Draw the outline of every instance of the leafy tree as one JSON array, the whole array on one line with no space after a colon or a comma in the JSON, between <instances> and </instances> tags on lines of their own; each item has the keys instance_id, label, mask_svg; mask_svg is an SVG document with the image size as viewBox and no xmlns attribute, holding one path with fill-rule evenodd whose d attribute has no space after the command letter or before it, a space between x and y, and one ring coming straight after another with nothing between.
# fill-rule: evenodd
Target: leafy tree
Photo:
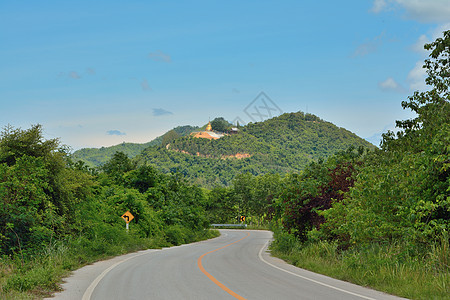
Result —
<instances>
[{"instance_id":1,"label":"leafy tree","mask_svg":"<svg viewBox=\"0 0 450 300\"><path fill-rule=\"evenodd\" d=\"M136 169L136 162L132 161L125 153L121 152L116 152L111 159L104 164L101 168L107 175L117 183L122 183L124 179L123 178L126 172Z\"/></svg>"},{"instance_id":2,"label":"leafy tree","mask_svg":"<svg viewBox=\"0 0 450 300\"><path fill-rule=\"evenodd\" d=\"M42 137L42 126L34 125L29 130L15 129L9 126L1 133L0 148L0 226L1 250L7 253L14 252L20 244L26 248L32 249L50 241L54 238L63 236L76 230L75 222L77 205L87 196L89 188L92 184L92 178L82 171L71 167L64 147L59 146L59 141L55 139L47 141Z\"/></svg>"},{"instance_id":3,"label":"leafy tree","mask_svg":"<svg viewBox=\"0 0 450 300\"><path fill-rule=\"evenodd\" d=\"M251 212L253 216L259 217L262 222L271 221L275 214L276 208L276 200L279 196L281 192L282 186L282 179L280 175L272 173L260 175L255 178L254 186L253 199L251 206Z\"/></svg>"},{"instance_id":4,"label":"leafy tree","mask_svg":"<svg viewBox=\"0 0 450 300\"><path fill-rule=\"evenodd\" d=\"M235 202L234 194L231 188L221 187L216 187L209 191L208 196L208 203L205 209L206 209L208 216L209 221L212 223L229 223L234 222L239 214L238 208Z\"/></svg>"},{"instance_id":5,"label":"leafy tree","mask_svg":"<svg viewBox=\"0 0 450 300\"><path fill-rule=\"evenodd\" d=\"M36 158L28 156L16 157L14 165L9 167L5 164L0 164L0 249L2 253L9 253L26 248L34 247L34 244L48 241L54 233L52 222L56 214L55 210L46 191L49 187L47 182L48 178L48 173L43 162L42 158Z\"/></svg>"},{"instance_id":6,"label":"leafy tree","mask_svg":"<svg viewBox=\"0 0 450 300\"><path fill-rule=\"evenodd\" d=\"M292 176L288 177L287 186L284 190L281 196L284 208L283 223L284 227L290 232L294 234L301 240L306 240L308 232L314 229L319 229L325 221L320 212L328 210L336 203L342 201L344 195L354 184L356 175L362 164L362 156L364 152L363 148L356 150L350 147L347 151L338 153L331 157L325 162L312 163L300 176Z\"/></svg>"},{"instance_id":7,"label":"leafy tree","mask_svg":"<svg viewBox=\"0 0 450 300\"><path fill-rule=\"evenodd\" d=\"M145 193L149 188L154 187L161 182L161 177L159 173L152 167L146 164L138 167L137 169L129 171L124 178L127 186L137 189L141 193Z\"/></svg>"},{"instance_id":8,"label":"leafy tree","mask_svg":"<svg viewBox=\"0 0 450 300\"><path fill-rule=\"evenodd\" d=\"M0 163L5 163L10 166L15 164L17 159L25 155L33 157L41 157L52 160L52 155L61 148L59 146L59 142L57 139L45 140L43 139L42 130L42 126L38 124L39 125L33 125L29 130L23 130L19 128L14 128L9 125L5 127L1 134L0 141Z\"/></svg>"},{"instance_id":9,"label":"leafy tree","mask_svg":"<svg viewBox=\"0 0 450 300\"><path fill-rule=\"evenodd\" d=\"M239 174L234 178L233 183L233 189L235 201L239 215L249 216L251 211L251 205L254 201L254 176L249 172Z\"/></svg>"},{"instance_id":10,"label":"leafy tree","mask_svg":"<svg viewBox=\"0 0 450 300\"><path fill-rule=\"evenodd\" d=\"M425 45L426 49L431 50L430 58L425 61L428 76L426 82L431 86L430 90L423 92L416 91L408 100L402 102L403 109L409 108L418 115L414 119L396 122L401 130L395 135L391 131L384 135L380 150L375 152L366 162L366 166L358 176L354 187L343 201L324 213L328 223L327 230L338 236L348 236L350 243L363 243L399 239L415 242L427 243L431 240L438 238L450 229L450 190L449 167L450 123L449 84L450 64L449 60L450 50L450 31L446 31L443 38L438 38L435 42Z\"/></svg>"},{"instance_id":11,"label":"leafy tree","mask_svg":"<svg viewBox=\"0 0 450 300\"><path fill-rule=\"evenodd\" d=\"M212 129L216 131L222 132L226 132L231 125L231 124L222 117L218 117L211 121L211 123Z\"/></svg>"}]
</instances>

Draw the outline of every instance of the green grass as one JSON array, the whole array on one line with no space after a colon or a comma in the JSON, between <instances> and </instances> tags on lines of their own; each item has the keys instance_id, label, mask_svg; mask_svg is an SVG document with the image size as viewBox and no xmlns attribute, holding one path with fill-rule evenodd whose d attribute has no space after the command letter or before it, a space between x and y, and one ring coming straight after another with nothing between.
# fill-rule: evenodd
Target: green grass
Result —
<instances>
[{"instance_id":1,"label":"green grass","mask_svg":"<svg viewBox=\"0 0 450 300\"><path fill-rule=\"evenodd\" d=\"M276 234L276 239L271 247L273 255L299 267L329 276L388 293L412 299L449 299L450 291L450 274L449 259L450 255L448 239L444 239L440 242L433 245L427 250L419 251L405 244L399 243L392 243L383 245L375 244L343 251L339 251L337 243L333 242L319 241L308 244L302 244L298 242L291 236L284 234Z\"/></svg>"},{"instance_id":2,"label":"green grass","mask_svg":"<svg viewBox=\"0 0 450 300\"><path fill-rule=\"evenodd\" d=\"M28 254L22 259L21 255L0 257L0 299L38 299L49 296L60 289L59 285L62 279L67 276L71 271L93 262L115 256L144 249L158 248L208 239L219 235L218 230L207 230L196 232L178 230L177 233L183 237L172 244L170 236L157 236L150 238L140 238L131 234L120 243L116 241L110 241L102 237L88 240L82 237L70 240L56 242L48 246L34 255Z\"/></svg>"}]
</instances>

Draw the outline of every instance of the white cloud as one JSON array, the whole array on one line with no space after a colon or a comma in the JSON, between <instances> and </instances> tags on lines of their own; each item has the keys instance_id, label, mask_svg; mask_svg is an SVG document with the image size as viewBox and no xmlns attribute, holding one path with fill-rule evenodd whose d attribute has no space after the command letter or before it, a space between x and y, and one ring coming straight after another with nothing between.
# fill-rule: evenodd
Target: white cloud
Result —
<instances>
[{"instance_id":1,"label":"white cloud","mask_svg":"<svg viewBox=\"0 0 450 300\"><path fill-rule=\"evenodd\" d=\"M76 71L72 71L70 72L69 72L68 76L73 79L80 79L81 77Z\"/></svg>"},{"instance_id":2,"label":"white cloud","mask_svg":"<svg viewBox=\"0 0 450 300\"><path fill-rule=\"evenodd\" d=\"M107 135L115 135L119 136L126 135L126 133L124 132L122 132L118 130L109 130L108 132L107 130Z\"/></svg>"},{"instance_id":3,"label":"white cloud","mask_svg":"<svg viewBox=\"0 0 450 300\"><path fill-rule=\"evenodd\" d=\"M416 90L424 90L428 87L427 86L425 82L426 74L427 76L426 71L423 67L423 61L418 61L414 67L409 73L408 76L408 80L410 84L410 89L415 91Z\"/></svg>"},{"instance_id":4,"label":"white cloud","mask_svg":"<svg viewBox=\"0 0 450 300\"><path fill-rule=\"evenodd\" d=\"M411 48L416 51L422 54L424 59L416 63L413 69L409 72L408 77L409 86L411 90L424 90L428 89L428 88L425 82L425 79L427 75L426 71L423 67L424 61L428 56L429 52L423 48L425 44L430 43L438 38L442 38L443 32L450 29L450 22L448 23L442 24L426 35L422 34Z\"/></svg>"},{"instance_id":5,"label":"white cloud","mask_svg":"<svg viewBox=\"0 0 450 300\"><path fill-rule=\"evenodd\" d=\"M423 22L446 22L450 21L450 4L448 0L394 0L398 3L405 8L406 11L409 18Z\"/></svg>"},{"instance_id":6,"label":"white cloud","mask_svg":"<svg viewBox=\"0 0 450 300\"><path fill-rule=\"evenodd\" d=\"M433 41L440 37L442 38L444 30L445 31L450 30L450 22L448 22L446 23L441 25L436 28L432 33L432 39ZM449 4L450 6L450 3Z\"/></svg>"},{"instance_id":7,"label":"white cloud","mask_svg":"<svg viewBox=\"0 0 450 300\"><path fill-rule=\"evenodd\" d=\"M171 56L159 50L156 52L149 53L149 58L154 59L152 60L163 62L170 63L171 61Z\"/></svg>"},{"instance_id":8,"label":"white cloud","mask_svg":"<svg viewBox=\"0 0 450 300\"><path fill-rule=\"evenodd\" d=\"M416 42L412 47L413 50L420 53L426 53L428 52L424 49L424 45L430 42L430 41L426 35L424 34L422 34L418 39Z\"/></svg>"},{"instance_id":9,"label":"white cloud","mask_svg":"<svg viewBox=\"0 0 450 300\"><path fill-rule=\"evenodd\" d=\"M153 111L153 115L156 116L169 115L173 114L173 113L164 109L160 108L154 108Z\"/></svg>"},{"instance_id":10,"label":"white cloud","mask_svg":"<svg viewBox=\"0 0 450 300\"><path fill-rule=\"evenodd\" d=\"M450 29L450 22L441 25L436 28L427 34L422 34L418 39L415 44L412 45L411 49L417 52L428 55L428 51L424 49L424 45L431 42L436 40L438 38L443 36L443 32Z\"/></svg>"},{"instance_id":11,"label":"white cloud","mask_svg":"<svg viewBox=\"0 0 450 300\"><path fill-rule=\"evenodd\" d=\"M374 0L373 6L370 11L375 12L373 13L378 13L385 9L387 5L386 1L384 0Z\"/></svg>"},{"instance_id":12,"label":"white cloud","mask_svg":"<svg viewBox=\"0 0 450 300\"><path fill-rule=\"evenodd\" d=\"M353 54L354 57L363 56L365 56L371 53L375 52L382 43L382 38L384 34L384 32L381 33L381 34L375 37L371 40L369 40L359 45L355 50Z\"/></svg>"},{"instance_id":13,"label":"white cloud","mask_svg":"<svg viewBox=\"0 0 450 300\"><path fill-rule=\"evenodd\" d=\"M143 79L141 83L141 86L144 91L146 91L151 90L151 88L148 83L147 79Z\"/></svg>"},{"instance_id":14,"label":"white cloud","mask_svg":"<svg viewBox=\"0 0 450 300\"><path fill-rule=\"evenodd\" d=\"M383 81L378 83L379 88L384 91L389 91L404 92L405 90L404 88L391 77L390 77Z\"/></svg>"},{"instance_id":15,"label":"white cloud","mask_svg":"<svg viewBox=\"0 0 450 300\"><path fill-rule=\"evenodd\" d=\"M404 9L408 18L422 22L429 22L433 23L450 22L450 5L448 0L374 0L373 5L370 11L377 13L384 11L395 9L399 7Z\"/></svg>"}]
</instances>

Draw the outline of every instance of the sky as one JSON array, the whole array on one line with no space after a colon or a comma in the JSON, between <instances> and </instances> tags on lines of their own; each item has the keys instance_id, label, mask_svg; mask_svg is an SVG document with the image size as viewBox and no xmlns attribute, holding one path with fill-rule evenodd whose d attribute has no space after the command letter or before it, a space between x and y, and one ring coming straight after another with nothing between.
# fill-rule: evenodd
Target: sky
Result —
<instances>
[{"instance_id":1,"label":"sky","mask_svg":"<svg viewBox=\"0 0 450 300\"><path fill-rule=\"evenodd\" d=\"M450 29L450 0L430 0L264 1L222 1L134 1L92 1L0 0L0 125L26 129L35 124L42 124L45 138L56 138L73 149L116 145L123 142L145 143L177 126L188 125L202 126L218 116L242 124L260 121L287 112L307 112L347 129L379 146L381 133L395 129L395 121L413 117L412 113L402 109L401 103L416 90L426 90L423 62L428 55L422 46L441 36L443 31Z\"/></svg>"}]
</instances>

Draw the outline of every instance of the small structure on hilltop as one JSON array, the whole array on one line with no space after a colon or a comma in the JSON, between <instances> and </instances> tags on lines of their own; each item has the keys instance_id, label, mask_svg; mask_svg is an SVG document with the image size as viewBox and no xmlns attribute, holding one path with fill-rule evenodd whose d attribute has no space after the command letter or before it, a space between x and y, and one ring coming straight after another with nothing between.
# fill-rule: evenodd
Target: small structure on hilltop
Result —
<instances>
[{"instance_id":1,"label":"small structure on hilltop","mask_svg":"<svg viewBox=\"0 0 450 300\"><path fill-rule=\"evenodd\" d=\"M237 134L239 131L240 130L236 127L232 127L229 131L229 134Z\"/></svg>"},{"instance_id":2,"label":"small structure on hilltop","mask_svg":"<svg viewBox=\"0 0 450 300\"><path fill-rule=\"evenodd\" d=\"M225 135L222 133L216 132L212 130L211 122L208 122L205 131L194 132L190 135L196 138L200 138L213 139L219 139Z\"/></svg>"}]
</instances>

